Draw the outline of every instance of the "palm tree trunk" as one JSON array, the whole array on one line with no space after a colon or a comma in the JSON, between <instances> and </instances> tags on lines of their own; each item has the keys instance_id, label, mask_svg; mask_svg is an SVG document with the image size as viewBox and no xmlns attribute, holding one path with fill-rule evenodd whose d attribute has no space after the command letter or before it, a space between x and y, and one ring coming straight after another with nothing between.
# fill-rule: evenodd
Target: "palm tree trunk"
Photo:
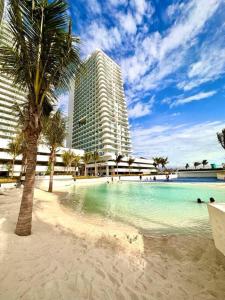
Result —
<instances>
[{"instance_id":1,"label":"palm tree trunk","mask_svg":"<svg viewBox=\"0 0 225 300\"><path fill-rule=\"evenodd\" d=\"M48 192L52 192L53 190L53 178L54 174L55 158L55 151L54 147L52 147L50 155L50 174L49 187Z\"/></svg>"},{"instance_id":2,"label":"palm tree trunk","mask_svg":"<svg viewBox=\"0 0 225 300\"><path fill-rule=\"evenodd\" d=\"M15 157L13 157L12 161L12 165L11 178L15 177L14 176L14 169L15 161Z\"/></svg>"},{"instance_id":3,"label":"palm tree trunk","mask_svg":"<svg viewBox=\"0 0 225 300\"><path fill-rule=\"evenodd\" d=\"M25 180L19 215L16 227L15 233L20 236L26 236L31 234L32 220L33 197L34 193L35 175L37 156L38 137L39 135L31 130L28 136L27 141L27 166Z\"/></svg>"},{"instance_id":4,"label":"palm tree trunk","mask_svg":"<svg viewBox=\"0 0 225 300\"><path fill-rule=\"evenodd\" d=\"M95 161L95 177L97 177L97 163Z\"/></svg>"},{"instance_id":5,"label":"palm tree trunk","mask_svg":"<svg viewBox=\"0 0 225 300\"><path fill-rule=\"evenodd\" d=\"M86 163L85 165L85 171L84 169L85 173L84 176L87 176L87 172Z\"/></svg>"}]
</instances>

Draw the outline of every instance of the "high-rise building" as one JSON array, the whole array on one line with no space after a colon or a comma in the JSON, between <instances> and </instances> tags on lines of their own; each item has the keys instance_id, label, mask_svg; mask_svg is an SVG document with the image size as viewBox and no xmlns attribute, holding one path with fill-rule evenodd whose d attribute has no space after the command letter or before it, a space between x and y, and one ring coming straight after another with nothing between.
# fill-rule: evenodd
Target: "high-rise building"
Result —
<instances>
[{"instance_id":1,"label":"high-rise building","mask_svg":"<svg viewBox=\"0 0 225 300\"><path fill-rule=\"evenodd\" d=\"M20 105L24 103L26 99L26 93L20 89L14 84L12 79L8 76L0 73L0 139L8 139L12 138L15 134L18 125L18 121L16 117L16 113L14 109L15 103L17 103ZM12 43L12 39L9 37L11 36L6 23L0 16L0 44L8 44Z\"/></svg>"},{"instance_id":2,"label":"high-rise building","mask_svg":"<svg viewBox=\"0 0 225 300\"><path fill-rule=\"evenodd\" d=\"M128 120L127 108L125 99L120 66L116 63L101 50L96 50L84 63L84 68L76 78L74 91L70 101L69 109L70 131L69 137L73 139L71 145L74 148L84 149L86 151L98 151L104 158L109 159L116 154L121 154L127 158L131 153L131 144Z\"/></svg>"}]
</instances>

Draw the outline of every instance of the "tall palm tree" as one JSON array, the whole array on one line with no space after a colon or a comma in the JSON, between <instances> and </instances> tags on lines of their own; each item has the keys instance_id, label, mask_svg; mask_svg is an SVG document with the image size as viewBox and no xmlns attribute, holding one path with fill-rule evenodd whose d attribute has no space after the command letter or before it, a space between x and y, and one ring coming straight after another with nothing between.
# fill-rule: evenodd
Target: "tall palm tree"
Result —
<instances>
[{"instance_id":1,"label":"tall palm tree","mask_svg":"<svg viewBox=\"0 0 225 300\"><path fill-rule=\"evenodd\" d=\"M82 159L84 163L84 168L85 166L84 170L85 174L83 175L87 176L87 164L90 163L91 159L92 161L92 154L90 152L86 152L82 158Z\"/></svg>"},{"instance_id":2,"label":"tall palm tree","mask_svg":"<svg viewBox=\"0 0 225 300\"><path fill-rule=\"evenodd\" d=\"M92 154L92 160L94 161L95 167L95 176L97 176L98 172L97 163L100 159L100 156L98 152L97 151L93 151L95 152Z\"/></svg>"},{"instance_id":3,"label":"tall palm tree","mask_svg":"<svg viewBox=\"0 0 225 300\"><path fill-rule=\"evenodd\" d=\"M134 159L130 157L128 160L129 172L130 175L130 169L132 164L134 163L135 159Z\"/></svg>"},{"instance_id":4,"label":"tall palm tree","mask_svg":"<svg viewBox=\"0 0 225 300\"><path fill-rule=\"evenodd\" d=\"M76 176L76 171L79 167L80 162L81 160L81 156L77 155L74 155L73 158L72 165L74 166L75 172L74 172Z\"/></svg>"},{"instance_id":5,"label":"tall palm tree","mask_svg":"<svg viewBox=\"0 0 225 300\"><path fill-rule=\"evenodd\" d=\"M18 157L21 153L22 155L22 143L21 136L19 135L17 135L13 140L9 142L7 147L8 149L8 153L12 156L12 160L11 177L15 176L14 175L14 168L16 157Z\"/></svg>"},{"instance_id":6,"label":"tall palm tree","mask_svg":"<svg viewBox=\"0 0 225 300\"><path fill-rule=\"evenodd\" d=\"M48 192L52 192L53 190L53 184L54 168L56 160L56 153L58 148L63 146L65 138L66 138L67 134L67 124L66 119L63 115L60 110L58 110L50 116L44 123L43 135L46 142L46 143L50 149L49 165L50 169L50 174L49 187Z\"/></svg>"},{"instance_id":7,"label":"tall palm tree","mask_svg":"<svg viewBox=\"0 0 225 300\"><path fill-rule=\"evenodd\" d=\"M198 162L194 162L194 165L195 169L200 165L202 164Z\"/></svg>"},{"instance_id":8,"label":"tall palm tree","mask_svg":"<svg viewBox=\"0 0 225 300\"><path fill-rule=\"evenodd\" d=\"M74 155L75 156L73 152L70 150L66 150L68 151L64 151L62 154L62 159L67 171L67 173L68 175L71 170L71 167L73 163L74 159Z\"/></svg>"},{"instance_id":9,"label":"tall palm tree","mask_svg":"<svg viewBox=\"0 0 225 300\"><path fill-rule=\"evenodd\" d=\"M202 163L203 168L205 168L206 165L208 165L208 161L207 160L203 160Z\"/></svg>"},{"instance_id":10,"label":"tall palm tree","mask_svg":"<svg viewBox=\"0 0 225 300\"><path fill-rule=\"evenodd\" d=\"M217 133L217 137L219 142L223 148L224 150L225 148L225 127L222 131Z\"/></svg>"},{"instance_id":11,"label":"tall palm tree","mask_svg":"<svg viewBox=\"0 0 225 300\"><path fill-rule=\"evenodd\" d=\"M185 165L185 168L186 170L190 168L188 167L190 167L188 163Z\"/></svg>"},{"instance_id":12,"label":"tall palm tree","mask_svg":"<svg viewBox=\"0 0 225 300\"><path fill-rule=\"evenodd\" d=\"M23 129L27 143L27 168L21 204L18 220L15 232L18 235L25 236L31 234L32 220L32 212L36 165L38 140L42 130L42 117L49 114L52 109L52 104L57 101L56 90L63 91L67 90L71 81L80 65L79 53L77 45L80 39L72 36L71 29L71 23L68 17L68 4L63 0L42 0L8 0L8 14L9 28L13 44L0 46L0 65L1 71L13 78L16 85L27 92L27 102L23 105L26 112L26 120Z\"/></svg>"},{"instance_id":13,"label":"tall palm tree","mask_svg":"<svg viewBox=\"0 0 225 300\"><path fill-rule=\"evenodd\" d=\"M115 164L116 162L117 173L117 177L118 175L118 164L122 161L123 157L123 155L119 154L117 156L116 154Z\"/></svg>"}]
</instances>

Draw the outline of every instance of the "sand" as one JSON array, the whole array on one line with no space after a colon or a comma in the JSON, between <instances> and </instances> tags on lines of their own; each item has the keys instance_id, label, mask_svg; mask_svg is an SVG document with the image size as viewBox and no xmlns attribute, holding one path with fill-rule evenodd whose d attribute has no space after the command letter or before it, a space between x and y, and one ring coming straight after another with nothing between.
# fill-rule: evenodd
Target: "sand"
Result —
<instances>
[{"instance_id":1,"label":"sand","mask_svg":"<svg viewBox=\"0 0 225 300\"><path fill-rule=\"evenodd\" d=\"M22 190L14 189L0 194L0 300L25 299L29 300L52 299L78 300L87 299L134 299L153 300L157 299L180 300L190 299L203 300L212 299L225 300L225 257L215 249L212 239L204 237L167 236L161 237L151 237L141 236L136 229L125 225L104 220L96 220L77 215L67 208L61 206L57 200L62 194L49 194L39 190L35 190L35 195L32 236L26 237L18 237L13 233L17 218Z\"/></svg>"}]
</instances>

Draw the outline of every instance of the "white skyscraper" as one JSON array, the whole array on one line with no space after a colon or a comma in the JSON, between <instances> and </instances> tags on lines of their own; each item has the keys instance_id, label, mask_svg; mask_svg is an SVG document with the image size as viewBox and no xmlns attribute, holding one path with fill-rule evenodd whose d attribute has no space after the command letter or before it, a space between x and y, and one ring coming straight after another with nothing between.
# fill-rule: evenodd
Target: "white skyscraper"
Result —
<instances>
[{"instance_id":1,"label":"white skyscraper","mask_svg":"<svg viewBox=\"0 0 225 300\"><path fill-rule=\"evenodd\" d=\"M116 154L121 154L125 157L129 156L131 152L131 144L126 103L125 99L120 66L117 64L101 50L97 50L84 62L84 69L77 77L75 83L75 87L73 96L70 100L69 110L70 130L70 135L72 138L72 147L82 149L86 151L98 151L104 157L109 159ZM73 102L73 109L70 107Z\"/></svg>"}]
</instances>

